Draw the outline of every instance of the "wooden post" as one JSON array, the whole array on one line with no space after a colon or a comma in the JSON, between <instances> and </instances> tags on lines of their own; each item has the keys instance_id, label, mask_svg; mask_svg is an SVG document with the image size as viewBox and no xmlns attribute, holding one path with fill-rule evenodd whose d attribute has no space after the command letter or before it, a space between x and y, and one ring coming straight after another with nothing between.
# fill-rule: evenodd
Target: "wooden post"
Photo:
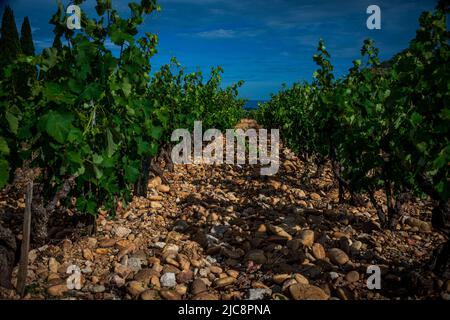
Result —
<instances>
[{"instance_id":1,"label":"wooden post","mask_svg":"<svg viewBox=\"0 0 450 320\"><path fill-rule=\"evenodd\" d=\"M30 244L31 215L31 209L33 193L33 182L29 182L27 186L26 199L26 204L23 223L23 235L21 249L21 256L20 260L16 287L18 294L22 297L24 296L26 280L27 276L28 264L28 256Z\"/></svg>"}]
</instances>

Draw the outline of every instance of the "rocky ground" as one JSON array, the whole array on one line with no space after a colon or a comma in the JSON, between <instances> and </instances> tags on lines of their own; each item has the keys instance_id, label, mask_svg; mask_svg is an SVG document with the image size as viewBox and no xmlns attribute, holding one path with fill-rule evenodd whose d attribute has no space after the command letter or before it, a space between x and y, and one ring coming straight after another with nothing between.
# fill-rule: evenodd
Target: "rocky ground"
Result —
<instances>
[{"instance_id":1,"label":"rocky ground","mask_svg":"<svg viewBox=\"0 0 450 320\"><path fill-rule=\"evenodd\" d=\"M149 181L149 197L136 199L113 220L101 215L97 220L97 232L90 236L81 223L76 233L68 233L65 238L34 249L29 254L29 267L25 299L192 299L196 300L213 299L235 300L248 299L450 299L450 280L441 278L431 272L428 266L433 250L446 240L445 236L433 231L430 223L431 209L427 201L415 200L405 205L405 214L395 231L380 230L374 209L368 202L360 207L338 203L338 193L328 166L321 177L312 178L313 164L303 162L287 149L282 148L280 170L276 176L264 178L259 175L259 166L203 165L176 165L174 171L164 173L171 185L164 185L158 177ZM378 265L382 270L381 290L368 290L366 281L369 276L366 272L369 265ZM77 266L81 272L81 287L69 289L67 283L69 266ZM3 298L19 299L13 290L2 290ZM16 203L7 205L23 209L23 198ZM247 120L242 126L254 126Z\"/></svg>"}]
</instances>

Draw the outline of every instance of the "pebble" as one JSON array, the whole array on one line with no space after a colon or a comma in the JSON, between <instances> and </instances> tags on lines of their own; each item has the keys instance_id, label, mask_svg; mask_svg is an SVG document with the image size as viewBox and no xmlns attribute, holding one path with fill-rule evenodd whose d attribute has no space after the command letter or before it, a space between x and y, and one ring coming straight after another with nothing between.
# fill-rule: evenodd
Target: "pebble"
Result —
<instances>
[{"instance_id":1,"label":"pebble","mask_svg":"<svg viewBox=\"0 0 450 320\"><path fill-rule=\"evenodd\" d=\"M125 238L131 233L131 229L128 228L123 226L117 226L114 230L115 235L119 238Z\"/></svg>"},{"instance_id":2,"label":"pebble","mask_svg":"<svg viewBox=\"0 0 450 320\"><path fill-rule=\"evenodd\" d=\"M324 247L319 243L314 243L312 246L312 255L317 259L321 260L325 259L326 255Z\"/></svg>"},{"instance_id":3,"label":"pebble","mask_svg":"<svg viewBox=\"0 0 450 320\"><path fill-rule=\"evenodd\" d=\"M328 255L331 261L336 264L341 265L342 265L348 262L349 261L349 257L348 256L345 252L340 249L336 248L333 248L328 251Z\"/></svg>"},{"instance_id":4,"label":"pebble","mask_svg":"<svg viewBox=\"0 0 450 320\"><path fill-rule=\"evenodd\" d=\"M286 280L292 277L290 276L292 275L286 274L277 274L273 276L272 279L275 283L280 284L281 284Z\"/></svg>"},{"instance_id":5,"label":"pebble","mask_svg":"<svg viewBox=\"0 0 450 320\"><path fill-rule=\"evenodd\" d=\"M91 289L92 292L97 293L101 293L105 291L106 290L105 286L101 285L94 285Z\"/></svg>"},{"instance_id":6,"label":"pebble","mask_svg":"<svg viewBox=\"0 0 450 320\"><path fill-rule=\"evenodd\" d=\"M232 284L237 281L236 280L235 278L228 276L226 277L217 279L215 282L215 287L217 288L221 288Z\"/></svg>"},{"instance_id":7,"label":"pebble","mask_svg":"<svg viewBox=\"0 0 450 320\"><path fill-rule=\"evenodd\" d=\"M90 248L94 248L97 244L98 241L97 238L93 237L89 237L87 241L87 246Z\"/></svg>"},{"instance_id":8,"label":"pebble","mask_svg":"<svg viewBox=\"0 0 450 320\"><path fill-rule=\"evenodd\" d=\"M119 288L125 285L125 280L118 275L114 275L113 279L115 283Z\"/></svg>"},{"instance_id":9,"label":"pebble","mask_svg":"<svg viewBox=\"0 0 450 320\"><path fill-rule=\"evenodd\" d=\"M339 278L339 274L337 272L331 271L333 272L329 272L329 277L330 275L331 280L334 280Z\"/></svg>"},{"instance_id":10,"label":"pebble","mask_svg":"<svg viewBox=\"0 0 450 320\"><path fill-rule=\"evenodd\" d=\"M165 273L161 276L160 281L161 285L164 287L175 287L176 285L176 278L175 273Z\"/></svg>"},{"instance_id":11,"label":"pebble","mask_svg":"<svg viewBox=\"0 0 450 320\"><path fill-rule=\"evenodd\" d=\"M102 240L99 244L99 247L102 248L109 248L114 246L116 242L116 240L112 239L104 239L106 240Z\"/></svg>"},{"instance_id":12,"label":"pebble","mask_svg":"<svg viewBox=\"0 0 450 320\"><path fill-rule=\"evenodd\" d=\"M329 299L329 295L322 289L318 287L313 285L301 284L294 284L289 287L289 291L294 300L327 300Z\"/></svg>"},{"instance_id":13,"label":"pebble","mask_svg":"<svg viewBox=\"0 0 450 320\"><path fill-rule=\"evenodd\" d=\"M196 295L205 291L207 291L207 287L205 283L200 279L195 279L192 284L191 287L191 291L193 295Z\"/></svg>"},{"instance_id":14,"label":"pebble","mask_svg":"<svg viewBox=\"0 0 450 320\"><path fill-rule=\"evenodd\" d=\"M350 272L346 274L345 279L349 282L351 283L356 282L358 281L360 277L358 272L356 271L350 271Z\"/></svg>"},{"instance_id":15,"label":"pebble","mask_svg":"<svg viewBox=\"0 0 450 320\"><path fill-rule=\"evenodd\" d=\"M264 264L267 262L267 258L265 256L264 251L259 249L255 249L248 252L246 257L248 261L249 260L253 261L258 264Z\"/></svg>"},{"instance_id":16,"label":"pebble","mask_svg":"<svg viewBox=\"0 0 450 320\"><path fill-rule=\"evenodd\" d=\"M91 250L87 248L84 248L82 252L84 259L91 261L95 260L94 259L94 258L93 254Z\"/></svg>"},{"instance_id":17,"label":"pebble","mask_svg":"<svg viewBox=\"0 0 450 320\"><path fill-rule=\"evenodd\" d=\"M114 268L114 272L124 278L125 278L132 272L131 269L126 266L119 263L117 263Z\"/></svg>"},{"instance_id":18,"label":"pebble","mask_svg":"<svg viewBox=\"0 0 450 320\"><path fill-rule=\"evenodd\" d=\"M52 296L59 297L64 295L69 290L66 283L62 283L64 284L60 284L52 286L47 289L47 293Z\"/></svg>"},{"instance_id":19,"label":"pebble","mask_svg":"<svg viewBox=\"0 0 450 320\"><path fill-rule=\"evenodd\" d=\"M301 230L300 237L301 241L304 246L310 247L313 245L314 241L314 231L310 230L303 230L302 232Z\"/></svg>"},{"instance_id":20,"label":"pebble","mask_svg":"<svg viewBox=\"0 0 450 320\"><path fill-rule=\"evenodd\" d=\"M239 272L235 270L230 270L232 269L228 270L227 269L227 274L230 276L234 278L237 278L239 276Z\"/></svg>"},{"instance_id":21,"label":"pebble","mask_svg":"<svg viewBox=\"0 0 450 320\"><path fill-rule=\"evenodd\" d=\"M257 229L257 232L260 233L265 233L267 232L267 228L265 224L260 224Z\"/></svg>"},{"instance_id":22,"label":"pebble","mask_svg":"<svg viewBox=\"0 0 450 320\"><path fill-rule=\"evenodd\" d=\"M219 300L219 296L217 294L210 292L203 292L198 294L193 297L193 300Z\"/></svg>"},{"instance_id":23,"label":"pebble","mask_svg":"<svg viewBox=\"0 0 450 320\"><path fill-rule=\"evenodd\" d=\"M149 289L146 290L141 293L140 299L141 298L143 300L158 300L159 295L157 290Z\"/></svg>"},{"instance_id":24,"label":"pebble","mask_svg":"<svg viewBox=\"0 0 450 320\"><path fill-rule=\"evenodd\" d=\"M186 283L192 280L194 275L193 272L194 271L188 270L187 271L183 271L179 273L176 275L176 279L178 283Z\"/></svg>"},{"instance_id":25,"label":"pebble","mask_svg":"<svg viewBox=\"0 0 450 320\"><path fill-rule=\"evenodd\" d=\"M217 266L210 266L209 268L212 273L219 274L223 272L222 270L223 269Z\"/></svg>"},{"instance_id":26,"label":"pebble","mask_svg":"<svg viewBox=\"0 0 450 320\"><path fill-rule=\"evenodd\" d=\"M143 291L144 293L145 289L140 281L130 281L127 285L127 291L133 296L139 296Z\"/></svg>"},{"instance_id":27,"label":"pebble","mask_svg":"<svg viewBox=\"0 0 450 320\"><path fill-rule=\"evenodd\" d=\"M352 243L351 248L357 251L361 250L363 243L360 241L356 241Z\"/></svg>"},{"instance_id":28,"label":"pebble","mask_svg":"<svg viewBox=\"0 0 450 320\"><path fill-rule=\"evenodd\" d=\"M159 209L163 207L163 205L159 202L153 201L150 203L150 207L153 209Z\"/></svg>"},{"instance_id":29,"label":"pebble","mask_svg":"<svg viewBox=\"0 0 450 320\"><path fill-rule=\"evenodd\" d=\"M291 279L287 279L283 284L282 287L282 291L284 292L292 285L297 284L297 283L296 279L290 278Z\"/></svg>"},{"instance_id":30,"label":"pebble","mask_svg":"<svg viewBox=\"0 0 450 320\"><path fill-rule=\"evenodd\" d=\"M166 243L164 242L157 242L153 244L153 247L157 248L162 249L166 246Z\"/></svg>"},{"instance_id":31,"label":"pebble","mask_svg":"<svg viewBox=\"0 0 450 320\"><path fill-rule=\"evenodd\" d=\"M270 296L272 292L272 290L264 288L258 288L256 289L249 289L249 293L248 300L261 300L265 298L266 296Z\"/></svg>"},{"instance_id":32,"label":"pebble","mask_svg":"<svg viewBox=\"0 0 450 320\"><path fill-rule=\"evenodd\" d=\"M49 268L49 271L53 273L58 273L59 264L56 260L55 258L51 257L50 258L48 264Z\"/></svg>"},{"instance_id":33,"label":"pebble","mask_svg":"<svg viewBox=\"0 0 450 320\"><path fill-rule=\"evenodd\" d=\"M167 193L170 192L170 187L166 185L161 184L157 186L156 185L156 190L163 193Z\"/></svg>"},{"instance_id":34,"label":"pebble","mask_svg":"<svg viewBox=\"0 0 450 320\"><path fill-rule=\"evenodd\" d=\"M297 272L294 276L295 280L299 283L302 284L309 284L309 280L305 277L302 275L298 273Z\"/></svg>"},{"instance_id":35,"label":"pebble","mask_svg":"<svg viewBox=\"0 0 450 320\"><path fill-rule=\"evenodd\" d=\"M321 196L319 194L315 193L311 193L310 196L311 199L315 201L321 200Z\"/></svg>"},{"instance_id":36,"label":"pebble","mask_svg":"<svg viewBox=\"0 0 450 320\"><path fill-rule=\"evenodd\" d=\"M171 290L166 289L162 289L160 292L160 294L164 299L169 300L181 300L181 296L178 292Z\"/></svg>"}]
</instances>

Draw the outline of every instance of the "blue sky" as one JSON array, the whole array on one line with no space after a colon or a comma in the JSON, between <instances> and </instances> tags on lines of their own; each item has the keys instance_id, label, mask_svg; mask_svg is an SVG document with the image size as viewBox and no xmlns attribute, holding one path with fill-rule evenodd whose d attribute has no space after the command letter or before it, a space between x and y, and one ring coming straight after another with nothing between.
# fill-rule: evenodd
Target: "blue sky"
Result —
<instances>
[{"instance_id":1,"label":"blue sky","mask_svg":"<svg viewBox=\"0 0 450 320\"><path fill-rule=\"evenodd\" d=\"M259 100L265 100L280 89L282 83L290 84L304 80L310 81L316 67L312 59L317 47L318 39L323 38L331 55L337 77L345 73L358 56L364 38L372 38L380 49L381 58L386 59L408 46L409 41L414 37L418 24L418 19L422 11L433 9L437 1L425 0L328 0L324 1L298 0L160 0L161 11L146 18L141 30L158 34L159 40L158 54L151 60L154 70L170 60L173 55L189 70L200 69L207 74L212 66L221 65L224 69L223 79L225 86L242 79L246 82L239 92L243 98ZM56 0L9 0L0 2L1 13L6 2L13 8L19 29L24 16L29 16L36 48L38 52L53 42L52 26L47 23L56 8ZM366 25L367 15L366 10L370 4L377 4L381 9L381 30L367 30ZM88 0L80 7L90 15L94 15L95 0ZM128 12L127 0L112 0L113 5L122 12ZM63 4L69 4L68 0L63 0Z\"/></svg>"}]
</instances>

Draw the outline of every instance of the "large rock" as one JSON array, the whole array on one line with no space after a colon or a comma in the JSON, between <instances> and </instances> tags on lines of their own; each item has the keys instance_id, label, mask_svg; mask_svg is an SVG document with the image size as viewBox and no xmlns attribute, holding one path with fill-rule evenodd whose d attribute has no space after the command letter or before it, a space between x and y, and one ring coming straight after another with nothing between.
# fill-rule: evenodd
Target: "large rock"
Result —
<instances>
[{"instance_id":1,"label":"large rock","mask_svg":"<svg viewBox=\"0 0 450 320\"><path fill-rule=\"evenodd\" d=\"M314 243L312 247L312 254L316 259L321 260L325 259L326 255L324 247L319 243Z\"/></svg>"},{"instance_id":2,"label":"large rock","mask_svg":"<svg viewBox=\"0 0 450 320\"><path fill-rule=\"evenodd\" d=\"M159 274L155 270L146 268L147 269L142 269L134 275L134 280L142 282L145 284L151 283L150 282L150 280L152 276L158 276Z\"/></svg>"},{"instance_id":3,"label":"large rock","mask_svg":"<svg viewBox=\"0 0 450 320\"><path fill-rule=\"evenodd\" d=\"M127 286L127 290L133 297L137 297L138 296L143 292L145 291L145 289L142 284L141 282L137 281L130 281Z\"/></svg>"},{"instance_id":4,"label":"large rock","mask_svg":"<svg viewBox=\"0 0 450 320\"><path fill-rule=\"evenodd\" d=\"M351 282L356 282L358 281L360 277L358 272L356 271L350 271L350 272L346 274L345 278L348 282L353 283Z\"/></svg>"},{"instance_id":5,"label":"large rock","mask_svg":"<svg viewBox=\"0 0 450 320\"><path fill-rule=\"evenodd\" d=\"M115 245L116 241L115 239L105 239L100 242L99 243L99 247L102 248L106 248L113 247Z\"/></svg>"},{"instance_id":6,"label":"large rock","mask_svg":"<svg viewBox=\"0 0 450 320\"><path fill-rule=\"evenodd\" d=\"M293 299L298 300L328 300L329 298L328 294L326 294L326 292L320 288L316 286L307 284L295 284L290 286L289 287L289 291Z\"/></svg>"},{"instance_id":7,"label":"large rock","mask_svg":"<svg viewBox=\"0 0 450 320\"><path fill-rule=\"evenodd\" d=\"M191 291L193 295L196 295L203 292L207 291L207 287L205 283L205 282L200 279L195 279L192 284L191 287Z\"/></svg>"},{"instance_id":8,"label":"large rock","mask_svg":"<svg viewBox=\"0 0 450 320\"><path fill-rule=\"evenodd\" d=\"M161 185L156 186L157 191L164 193L168 193L170 191L170 187L166 185L161 184Z\"/></svg>"},{"instance_id":9,"label":"large rock","mask_svg":"<svg viewBox=\"0 0 450 320\"><path fill-rule=\"evenodd\" d=\"M328 251L328 256L333 263L340 265L342 265L348 262L349 261L349 257L348 256L345 252L340 249L337 248L333 248Z\"/></svg>"},{"instance_id":10,"label":"large rock","mask_svg":"<svg viewBox=\"0 0 450 320\"><path fill-rule=\"evenodd\" d=\"M256 250L251 250L247 253L246 260L250 260L258 264L265 264L267 261L267 259L265 255L263 250L255 249Z\"/></svg>"},{"instance_id":11,"label":"large rock","mask_svg":"<svg viewBox=\"0 0 450 320\"><path fill-rule=\"evenodd\" d=\"M273 275L272 279L275 283L280 284L281 284L286 280L291 278L291 275L289 274L275 274L277 275Z\"/></svg>"},{"instance_id":12,"label":"large rock","mask_svg":"<svg viewBox=\"0 0 450 320\"><path fill-rule=\"evenodd\" d=\"M304 246L310 247L313 245L314 241L314 231L310 230L302 230L300 234L300 238L301 242Z\"/></svg>"},{"instance_id":13,"label":"large rock","mask_svg":"<svg viewBox=\"0 0 450 320\"><path fill-rule=\"evenodd\" d=\"M217 288L221 288L232 284L237 281L236 280L236 279L232 277L223 277L225 278L220 278L215 281L215 285Z\"/></svg>"},{"instance_id":14,"label":"large rock","mask_svg":"<svg viewBox=\"0 0 450 320\"><path fill-rule=\"evenodd\" d=\"M60 297L62 296L69 290L65 282L61 284L55 285L48 288L47 291L48 294L55 297Z\"/></svg>"},{"instance_id":15,"label":"large rock","mask_svg":"<svg viewBox=\"0 0 450 320\"><path fill-rule=\"evenodd\" d=\"M321 196L319 194L315 193L311 193L310 196L311 199L316 201L321 200Z\"/></svg>"},{"instance_id":16,"label":"large rock","mask_svg":"<svg viewBox=\"0 0 450 320\"><path fill-rule=\"evenodd\" d=\"M292 236L288 233L282 228L278 226L274 226L269 224L268 226L269 230L269 231L278 236L285 239L290 240L292 239Z\"/></svg>"}]
</instances>

